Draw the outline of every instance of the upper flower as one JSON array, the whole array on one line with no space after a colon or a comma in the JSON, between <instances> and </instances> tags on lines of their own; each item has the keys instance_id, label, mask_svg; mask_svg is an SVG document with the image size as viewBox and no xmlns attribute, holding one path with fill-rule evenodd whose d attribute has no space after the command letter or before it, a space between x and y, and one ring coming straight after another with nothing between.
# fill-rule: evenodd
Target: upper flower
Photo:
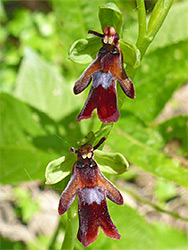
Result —
<instances>
[{"instance_id":1,"label":"upper flower","mask_svg":"<svg viewBox=\"0 0 188 250\"><path fill-rule=\"evenodd\" d=\"M60 215L64 214L70 206L74 200L77 194L78 196L79 229L77 236L79 240L85 247L92 243L96 240L98 235L99 227L100 226L106 236L115 239L120 239L117 229L113 223L111 219L108 211L106 197L107 197L112 201L119 205L123 204L123 197L113 184L104 177L98 168L97 164L93 158L93 150L97 148L104 140L104 137L94 148L90 145L86 145L82 146L81 150L76 150L72 149L73 152L77 153L78 160L74 164L72 172L71 178L66 188L63 192L60 199L59 206L58 210Z\"/></svg>"},{"instance_id":2,"label":"upper flower","mask_svg":"<svg viewBox=\"0 0 188 250\"><path fill-rule=\"evenodd\" d=\"M114 27L104 27L103 30L104 34L100 34L94 31L88 31L91 33L102 38L103 46L99 51L95 59L88 67L83 73L77 81L74 86L74 93L78 94L84 90L88 86L92 80L91 88L87 99L82 110L77 119L77 121L84 119L90 118L95 108L97 109L98 116L101 122L106 123L116 122L119 117L119 112L117 106L116 83L116 79L120 84L121 88L128 97L133 98L135 97L134 89L133 85L131 81L128 77L123 66L123 56L121 51L119 47L119 35L115 31Z\"/></svg>"}]
</instances>

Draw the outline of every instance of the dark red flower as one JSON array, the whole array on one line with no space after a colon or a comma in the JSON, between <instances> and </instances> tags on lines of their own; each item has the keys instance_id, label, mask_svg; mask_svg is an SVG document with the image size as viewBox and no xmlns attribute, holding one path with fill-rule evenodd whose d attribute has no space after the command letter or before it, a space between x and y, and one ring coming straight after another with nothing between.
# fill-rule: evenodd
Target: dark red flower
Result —
<instances>
[{"instance_id":1,"label":"dark red flower","mask_svg":"<svg viewBox=\"0 0 188 250\"><path fill-rule=\"evenodd\" d=\"M123 204L123 197L113 184L104 177L98 168L97 164L93 158L93 150L97 148L102 142L100 141L98 145L93 148L91 145L85 145L79 150L73 151L77 153L78 159L74 164L72 172L71 178L66 188L63 192L60 199L59 206L58 210L60 215L64 214L70 206L74 200L77 194L78 196L79 229L77 236L80 242L86 247L97 239L99 229L99 225L106 236L115 239L119 239L121 237L111 219L108 211L106 197L107 197L112 201L119 205Z\"/></svg>"},{"instance_id":2,"label":"dark red flower","mask_svg":"<svg viewBox=\"0 0 188 250\"><path fill-rule=\"evenodd\" d=\"M92 79L92 83L91 88L87 99L82 110L77 119L77 121L90 118L92 116L94 109L97 109L97 113L99 118L101 122L106 123L116 122L119 117L119 112L117 106L116 80L120 83L121 88L128 97L133 98L135 97L134 89L133 85L131 81L128 77L123 66L123 56L121 51L119 47L119 35L115 31L113 27L108 28L104 27L103 31L104 33L103 35L93 31L88 31L91 33L102 38L103 46L99 51L95 59L88 67L83 73L77 81L74 86L74 93L77 94L81 93L90 83Z\"/></svg>"}]
</instances>

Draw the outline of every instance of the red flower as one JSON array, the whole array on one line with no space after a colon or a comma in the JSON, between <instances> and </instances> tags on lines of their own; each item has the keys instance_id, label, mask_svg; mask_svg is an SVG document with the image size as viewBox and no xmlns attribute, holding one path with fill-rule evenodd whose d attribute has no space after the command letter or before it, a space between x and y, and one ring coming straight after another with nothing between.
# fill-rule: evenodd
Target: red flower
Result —
<instances>
[{"instance_id":1,"label":"red flower","mask_svg":"<svg viewBox=\"0 0 188 250\"><path fill-rule=\"evenodd\" d=\"M60 215L64 214L70 206L74 200L77 194L78 196L79 229L77 236L79 241L86 247L97 239L99 229L99 225L106 236L115 239L120 239L121 236L118 233L117 229L113 223L111 219L108 211L106 197L107 197L112 201L119 205L123 204L123 200L122 196L115 186L103 176L98 167L97 164L93 158L93 150L97 148L105 139L103 137L100 142L93 148L92 146L88 145L84 145L81 149L73 152L77 153L78 159L74 164L72 173L71 178L66 188L62 194L60 199L59 206L58 210Z\"/></svg>"},{"instance_id":2,"label":"red flower","mask_svg":"<svg viewBox=\"0 0 188 250\"><path fill-rule=\"evenodd\" d=\"M91 88L87 99L82 110L77 119L78 122L83 119L87 119L91 117L95 108L97 109L97 113L99 118L101 122L106 123L116 122L119 117L119 112L117 106L116 81L117 79L120 84L121 88L128 97L133 98L135 97L134 89L133 85L131 81L128 77L124 69L123 64L123 56L121 51L119 47L119 35L115 31L113 27L108 28L106 27L103 29L104 35L98 33L93 31L88 31L91 33L102 38L103 46L99 51L95 59L88 67L83 73L77 81L74 86L74 93L77 94L81 93L90 83L92 79L92 83Z\"/></svg>"}]
</instances>

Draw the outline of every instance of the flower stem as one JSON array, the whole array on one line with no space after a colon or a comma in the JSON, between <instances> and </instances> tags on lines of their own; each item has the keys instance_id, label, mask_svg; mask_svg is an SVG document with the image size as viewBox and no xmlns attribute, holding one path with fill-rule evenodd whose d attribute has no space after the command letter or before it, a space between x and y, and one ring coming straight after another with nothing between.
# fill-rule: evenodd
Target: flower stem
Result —
<instances>
[{"instance_id":1,"label":"flower stem","mask_svg":"<svg viewBox=\"0 0 188 250\"><path fill-rule=\"evenodd\" d=\"M138 43L142 44L142 40L143 40L146 34L146 13L145 4L144 0L137 0L138 14L138 28L139 30L137 42Z\"/></svg>"},{"instance_id":2,"label":"flower stem","mask_svg":"<svg viewBox=\"0 0 188 250\"><path fill-rule=\"evenodd\" d=\"M67 221L65 235L61 249L62 250L73 250L74 248L74 244L76 236L77 229L78 223L78 219L77 214L78 206L77 201L76 199L68 210L67 213Z\"/></svg>"},{"instance_id":3,"label":"flower stem","mask_svg":"<svg viewBox=\"0 0 188 250\"><path fill-rule=\"evenodd\" d=\"M139 31L137 40L136 45L137 47L140 51L141 55L141 59L142 59L147 49L152 41L159 30L165 19L172 4L173 0L158 0L151 14L149 22L147 27L146 20L146 12L144 0L137 0L138 12L138 31ZM106 131L107 128L108 132L108 135L113 127L113 123L110 124L102 124L99 131L96 133L100 134L101 131L101 133L101 137L104 136L108 136L102 132L102 131ZM118 105L119 109L121 109L123 105L125 98L125 96L123 92L119 86L118 87ZM128 65L126 69L126 71L131 80L133 80L136 74L138 68L134 68L134 67Z\"/></svg>"}]
</instances>

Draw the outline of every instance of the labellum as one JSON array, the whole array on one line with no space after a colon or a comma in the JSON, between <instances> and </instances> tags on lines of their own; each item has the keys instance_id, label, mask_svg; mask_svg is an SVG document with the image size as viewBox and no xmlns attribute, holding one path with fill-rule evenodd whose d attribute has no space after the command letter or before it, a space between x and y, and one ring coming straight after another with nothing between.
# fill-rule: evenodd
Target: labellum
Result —
<instances>
[{"instance_id":1,"label":"labellum","mask_svg":"<svg viewBox=\"0 0 188 250\"><path fill-rule=\"evenodd\" d=\"M134 89L133 85L131 81L128 77L123 66L123 55L119 47L119 40L120 38L113 27L103 27L103 33L105 34L100 34L94 31L89 31L87 32L93 34L102 38L103 47L99 51L94 61L90 64L77 81L74 86L74 93L77 94L81 93L90 83L92 79L92 83L91 88L89 94L82 110L77 119L77 121L90 118L92 116L94 109L97 109L97 113L100 121L104 123L109 123L118 121L119 115L119 111L117 107L116 80L118 81L122 89L127 96L134 99L135 95Z\"/></svg>"},{"instance_id":2,"label":"labellum","mask_svg":"<svg viewBox=\"0 0 188 250\"><path fill-rule=\"evenodd\" d=\"M121 237L111 219L109 214L107 204L106 197L117 204L122 205L123 203L123 198L121 194L112 183L105 178L99 169L93 157L94 156L93 151L99 147L103 142L107 138L103 137L95 147L87 144L82 146L81 150L76 150L72 147L71 150L72 152L77 154L77 160L74 164L72 172L71 178L66 188L63 192L60 199L59 204L58 210L60 215L64 214L73 202L77 194L78 196L78 204L79 224L79 228L77 236L79 241L86 247L97 239L100 226L105 235L113 239L119 239Z\"/></svg>"}]
</instances>

